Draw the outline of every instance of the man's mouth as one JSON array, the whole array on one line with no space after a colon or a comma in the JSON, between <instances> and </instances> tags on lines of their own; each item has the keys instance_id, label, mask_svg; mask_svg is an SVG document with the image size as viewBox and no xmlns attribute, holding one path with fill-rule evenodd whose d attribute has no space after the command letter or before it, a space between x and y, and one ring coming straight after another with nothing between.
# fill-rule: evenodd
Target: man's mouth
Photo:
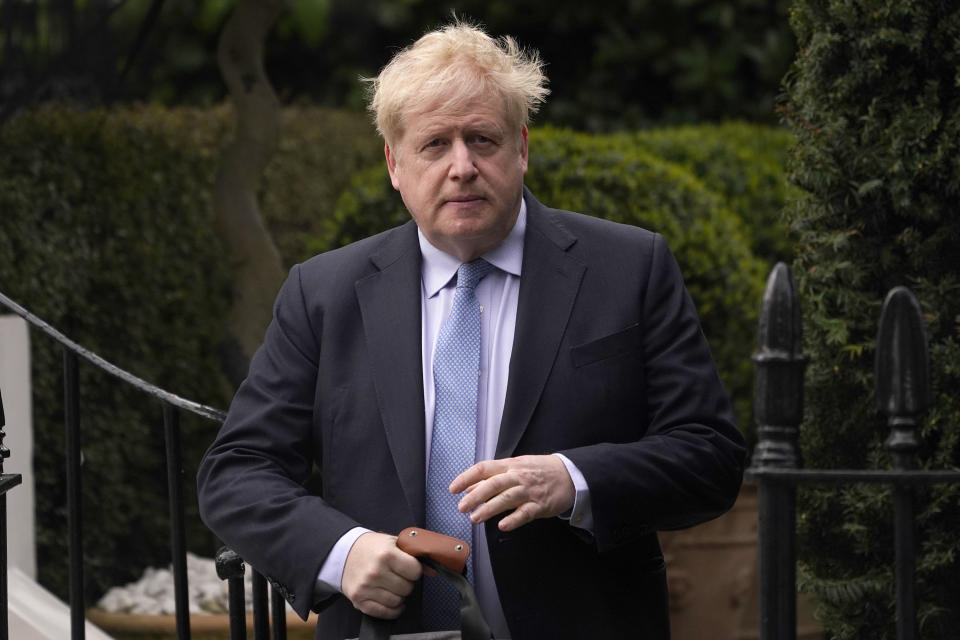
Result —
<instances>
[{"instance_id":1,"label":"man's mouth","mask_svg":"<svg viewBox=\"0 0 960 640\"><path fill-rule=\"evenodd\" d=\"M447 203L469 203L483 200L482 196L476 195L464 195L460 196L455 196L447 198Z\"/></svg>"}]
</instances>

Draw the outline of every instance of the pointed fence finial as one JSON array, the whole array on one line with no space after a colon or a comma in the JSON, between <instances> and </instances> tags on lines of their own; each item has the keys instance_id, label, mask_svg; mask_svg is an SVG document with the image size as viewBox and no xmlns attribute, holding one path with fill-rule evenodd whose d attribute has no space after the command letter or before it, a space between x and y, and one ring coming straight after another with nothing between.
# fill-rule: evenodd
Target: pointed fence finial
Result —
<instances>
[{"instance_id":1,"label":"pointed fence finial","mask_svg":"<svg viewBox=\"0 0 960 640\"><path fill-rule=\"evenodd\" d=\"M797 444L798 427L803 417L803 376L807 359L802 353L802 332L800 308L795 284L789 267L781 262L775 265L768 278L764 293L758 331L758 350L752 358L757 368L754 401L754 416L758 426L758 443L753 454L752 465L758 467L768 466L794 468L799 467L799 452Z\"/></svg>"},{"instance_id":2,"label":"pointed fence finial","mask_svg":"<svg viewBox=\"0 0 960 640\"><path fill-rule=\"evenodd\" d=\"M887 416L891 431L885 445L893 455L896 467L908 469L915 467L915 457L919 444L916 432L916 416L924 411L930 404L930 385L929 362L926 331L921 308L913 293L907 287L897 286L889 292L884 303L878 331L875 364L875 379L878 410Z\"/></svg>"}]
</instances>

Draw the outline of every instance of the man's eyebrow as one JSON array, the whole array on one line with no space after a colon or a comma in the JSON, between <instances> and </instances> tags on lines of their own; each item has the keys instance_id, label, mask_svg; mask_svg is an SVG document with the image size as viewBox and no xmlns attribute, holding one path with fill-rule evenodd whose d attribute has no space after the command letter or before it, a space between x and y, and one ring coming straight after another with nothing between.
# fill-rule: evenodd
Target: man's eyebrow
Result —
<instances>
[{"instance_id":1,"label":"man's eyebrow","mask_svg":"<svg viewBox=\"0 0 960 640\"><path fill-rule=\"evenodd\" d=\"M467 122L464 128L490 128L498 130L502 130L503 126L494 119L478 117Z\"/></svg>"},{"instance_id":2,"label":"man's eyebrow","mask_svg":"<svg viewBox=\"0 0 960 640\"><path fill-rule=\"evenodd\" d=\"M425 141L448 134L450 132L451 126L439 123L434 125L430 125L421 129L414 134L414 139L418 141Z\"/></svg>"},{"instance_id":3,"label":"man's eyebrow","mask_svg":"<svg viewBox=\"0 0 960 640\"><path fill-rule=\"evenodd\" d=\"M430 124L412 133L412 139L419 144L427 142L435 138L447 136L456 130L466 133L480 132L492 134L500 137L504 135L506 130L502 125L491 119L478 117L467 121L457 126L442 122Z\"/></svg>"}]
</instances>

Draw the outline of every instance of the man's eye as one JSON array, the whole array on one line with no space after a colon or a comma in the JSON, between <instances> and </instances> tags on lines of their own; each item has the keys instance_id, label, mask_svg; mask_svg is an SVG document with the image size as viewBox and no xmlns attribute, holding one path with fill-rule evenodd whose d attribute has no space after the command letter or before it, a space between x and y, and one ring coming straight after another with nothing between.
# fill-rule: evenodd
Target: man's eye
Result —
<instances>
[{"instance_id":1,"label":"man's eye","mask_svg":"<svg viewBox=\"0 0 960 640\"><path fill-rule=\"evenodd\" d=\"M444 142L440 139L434 139L430 141L423 147L426 148L433 148L440 147L443 143Z\"/></svg>"}]
</instances>

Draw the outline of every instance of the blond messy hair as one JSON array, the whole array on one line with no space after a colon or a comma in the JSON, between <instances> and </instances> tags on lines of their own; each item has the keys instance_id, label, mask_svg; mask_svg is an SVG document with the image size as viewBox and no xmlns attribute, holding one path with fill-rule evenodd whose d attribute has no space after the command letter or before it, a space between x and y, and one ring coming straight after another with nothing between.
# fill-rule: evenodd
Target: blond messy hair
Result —
<instances>
[{"instance_id":1,"label":"blond messy hair","mask_svg":"<svg viewBox=\"0 0 960 640\"><path fill-rule=\"evenodd\" d=\"M536 50L524 51L510 35L495 40L480 28L457 19L454 23L426 34L394 56L376 78L363 78L369 85L369 108L378 132L388 142L398 140L404 134L406 117L429 110L454 111L480 95L498 94L502 101L507 125L517 130L526 125L550 92L546 87L547 79L542 70L543 64Z\"/></svg>"}]
</instances>

